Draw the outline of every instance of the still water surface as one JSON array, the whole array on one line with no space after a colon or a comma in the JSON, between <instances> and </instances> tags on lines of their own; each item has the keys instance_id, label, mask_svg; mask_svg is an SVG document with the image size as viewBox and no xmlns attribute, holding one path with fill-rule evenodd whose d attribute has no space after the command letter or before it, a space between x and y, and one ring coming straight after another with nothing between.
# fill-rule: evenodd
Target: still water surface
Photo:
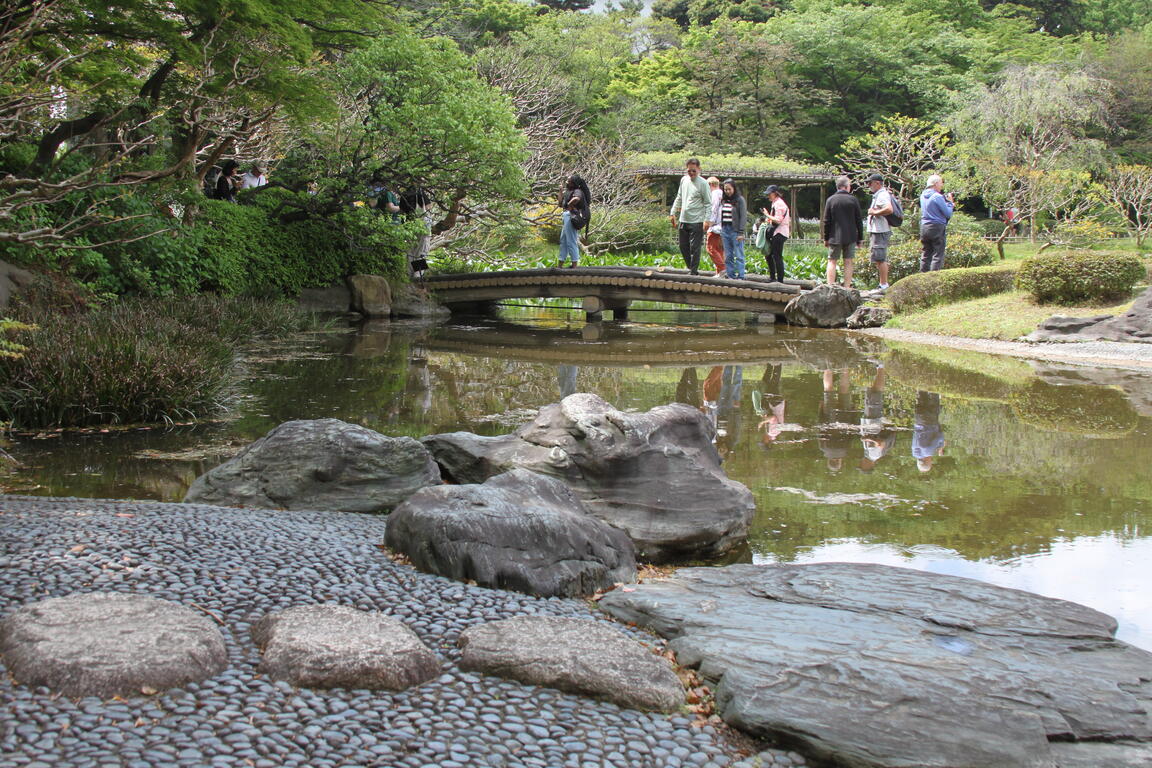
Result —
<instances>
[{"instance_id":1,"label":"still water surface","mask_svg":"<svg viewBox=\"0 0 1152 768\"><path fill-rule=\"evenodd\" d=\"M717 421L717 442L727 473L753 490L758 509L749 546L755 562L852 561L882 563L963 576L1080 602L1119 618L1119 637L1152 651L1152 474L1152 375L1061 366L911 345L898 345L838 332L745 326L737 315L693 313L654 316L653 322L585 326L579 314L540 311L503 320L477 320L435 328L390 324L312 334L256 351L247 358L228 420L196 426L18 437L8 449L25 467L3 480L5 490L42 495L180 500L191 480L284 420L335 417L389 434L415 436L459 430L491 435L511 432L546 404L574 391L594 392L621 409L643 410L677 400L695 405Z\"/></svg>"}]
</instances>

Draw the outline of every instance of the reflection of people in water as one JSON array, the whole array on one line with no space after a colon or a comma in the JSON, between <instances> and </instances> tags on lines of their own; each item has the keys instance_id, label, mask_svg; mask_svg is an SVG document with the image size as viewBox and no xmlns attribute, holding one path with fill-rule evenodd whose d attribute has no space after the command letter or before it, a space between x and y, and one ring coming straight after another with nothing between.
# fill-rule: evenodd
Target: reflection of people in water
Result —
<instances>
[{"instance_id":1,"label":"reflection of people in water","mask_svg":"<svg viewBox=\"0 0 1152 768\"><path fill-rule=\"evenodd\" d=\"M578 367L570 364L559 364L557 367L557 379L561 399L575 393L577 384Z\"/></svg>"},{"instance_id":2,"label":"reflection of people in water","mask_svg":"<svg viewBox=\"0 0 1152 768\"><path fill-rule=\"evenodd\" d=\"M864 455L860 462L859 469L864 472L871 472L878 461L890 452L895 442L895 433L885 425L883 416L884 404L883 400L886 372L882 364L878 364L873 380L865 394L865 404L860 423L860 432Z\"/></svg>"},{"instance_id":3,"label":"reflection of people in water","mask_svg":"<svg viewBox=\"0 0 1152 768\"><path fill-rule=\"evenodd\" d=\"M823 371L823 395L820 407L820 423L818 431L818 444L826 459L829 471L835 473L842 470L844 459L848 453L852 438L848 425L854 424L859 411L852 411L851 382L848 370L842 369L838 371L828 370Z\"/></svg>"},{"instance_id":4,"label":"reflection of people in water","mask_svg":"<svg viewBox=\"0 0 1152 768\"><path fill-rule=\"evenodd\" d=\"M709 372L704 381L702 388L702 403L699 407L708 419L713 428L713 441L715 442L717 430L718 402L721 390L724 370L722 366L715 366Z\"/></svg>"},{"instance_id":5,"label":"reflection of people in water","mask_svg":"<svg viewBox=\"0 0 1152 768\"><path fill-rule=\"evenodd\" d=\"M932 469L935 457L942 454L946 443L939 420L941 406L939 393L918 391L914 415L914 428L912 448L912 454L915 459L920 472L927 473Z\"/></svg>"},{"instance_id":6,"label":"reflection of people in water","mask_svg":"<svg viewBox=\"0 0 1152 768\"><path fill-rule=\"evenodd\" d=\"M714 427L717 448L722 457L726 456L738 438L741 422L740 403L742 387L743 366L733 366L714 366L705 379L702 388L703 403L700 407Z\"/></svg>"},{"instance_id":7,"label":"reflection of people in water","mask_svg":"<svg viewBox=\"0 0 1152 768\"><path fill-rule=\"evenodd\" d=\"M761 382L761 391L753 393L753 407L761 419L758 428L762 430L761 442L766 447L772 444L780 435L785 421L785 410L786 402L783 396L781 383L782 371L782 364L771 364L766 366Z\"/></svg>"},{"instance_id":8,"label":"reflection of people in water","mask_svg":"<svg viewBox=\"0 0 1152 768\"><path fill-rule=\"evenodd\" d=\"M695 368L690 367L684 369L679 380L676 391L676 402L688 404L696 407L700 407L700 392L698 380Z\"/></svg>"},{"instance_id":9,"label":"reflection of people in water","mask_svg":"<svg viewBox=\"0 0 1152 768\"><path fill-rule=\"evenodd\" d=\"M742 395L742 387L743 367L736 365L723 366L721 389L717 406L718 418L723 421L724 427L718 429L718 447L722 456L726 456L737 443L742 423L742 416L740 408L740 403Z\"/></svg>"}]
</instances>

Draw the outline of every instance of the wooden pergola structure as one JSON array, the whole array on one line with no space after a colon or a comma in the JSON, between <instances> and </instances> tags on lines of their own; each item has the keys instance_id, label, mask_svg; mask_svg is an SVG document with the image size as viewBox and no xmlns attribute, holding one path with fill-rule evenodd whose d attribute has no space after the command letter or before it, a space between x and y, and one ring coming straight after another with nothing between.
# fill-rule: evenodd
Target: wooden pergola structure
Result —
<instances>
[{"instance_id":1,"label":"wooden pergola structure","mask_svg":"<svg viewBox=\"0 0 1152 768\"><path fill-rule=\"evenodd\" d=\"M725 171L712 168L702 168L701 175L706 178L711 176L737 181L745 191L745 199L751 198L747 190L773 184L785 187L789 194L789 210L795 212L797 189L807 187L818 187L820 196L819 211L823 211L829 185L834 184L835 174L818 172L802 173L787 171ZM630 170L637 178L647 180L650 185L661 184L661 201L666 208L670 208L675 196L679 181L684 174L684 168L639 167ZM793 215L793 235L800 238L803 234L799 218Z\"/></svg>"}]
</instances>

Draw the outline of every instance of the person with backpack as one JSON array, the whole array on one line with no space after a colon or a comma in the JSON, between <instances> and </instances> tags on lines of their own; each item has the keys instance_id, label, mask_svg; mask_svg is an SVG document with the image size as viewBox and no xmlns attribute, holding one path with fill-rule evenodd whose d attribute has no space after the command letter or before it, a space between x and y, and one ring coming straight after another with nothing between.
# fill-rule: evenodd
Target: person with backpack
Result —
<instances>
[{"instance_id":1,"label":"person with backpack","mask_svg":"<svg viewBox=\"0 0 1152 768\"><path fill-rule=\"evenodd\" d=\"M897 216L898 200L885 185L883 176L874 172L867 178L867 184L873 196L868 210L867 229L870 240L870 259L876 266L879 277L879 290L886 291L889 286L889 274L888 251L893 226L899 226L902 222L902 213Z\"/></svg>"},{"instance_id":2,"label":"person with backpack","mask_svg":"<svg viewBox=\"0 0 1152 768\"><path fill-rule=\"evenodd\" d=\"M574 268L579 264L580 250L577 231L587 226L590 216L590 191L585 181L579 175L572 175L567 179L561 195L560 204L563 211L563 219L559 247L558 268L564 268L567 261L569 268Z\"/></svg>"}]
</instances>

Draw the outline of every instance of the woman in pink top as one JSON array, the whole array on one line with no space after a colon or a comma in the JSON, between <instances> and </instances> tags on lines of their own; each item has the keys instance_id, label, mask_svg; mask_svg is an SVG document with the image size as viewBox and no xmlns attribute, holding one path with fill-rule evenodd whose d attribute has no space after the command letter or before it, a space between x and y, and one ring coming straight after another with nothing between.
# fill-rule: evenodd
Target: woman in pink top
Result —
<instances>
[{"instance_id":1,"label":"woman in pink top","mask_svg":"<svg viewBox=\"0 0 1152 768\"><path fill-rule=\"evenodd\" d=\"M790 211L783 198L784 190L775 185L770 185L764 191L770 201L771 209L763 208L762 212L772 227L767 258L771 281L782 282L785 277L783 257L783 249L785 240L790 236Z\"/></svg>"}]
</instances>

